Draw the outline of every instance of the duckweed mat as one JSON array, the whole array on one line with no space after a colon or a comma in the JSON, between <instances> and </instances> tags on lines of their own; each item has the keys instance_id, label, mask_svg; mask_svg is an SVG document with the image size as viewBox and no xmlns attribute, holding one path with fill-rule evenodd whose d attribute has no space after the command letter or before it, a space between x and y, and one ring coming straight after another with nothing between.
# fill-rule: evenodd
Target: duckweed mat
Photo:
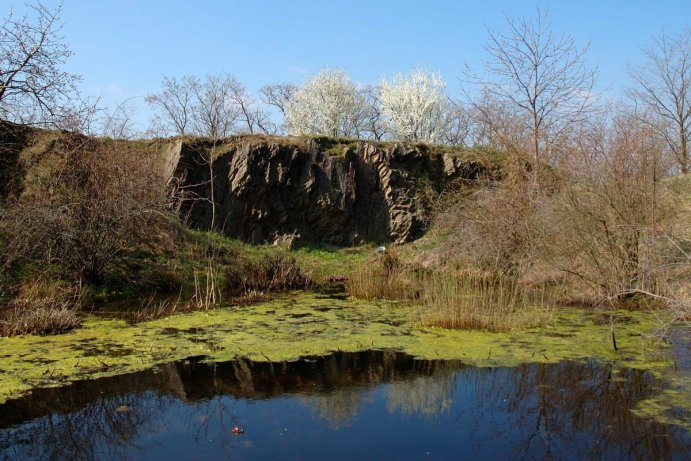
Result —
<instances>
[{"instance_id":1,"label":"duckweed mat","mask_svg":"<svg viewBox=\"0 0 691 461\"><path fill-rule=\"evenodd\" d=\"M266 303L250 306L233 306L202 312L177 315L162 319L130 325L123 321L89 317L82 328L67 334L41 337L32 335L0 339L0 403L23 394L36 387L64 385L74 380L116 375L150 368L156 365L195 356L203 356L208 362L221 362L243 357L256 361L293 361L305 356L322 355L336 351L393 350L407 353L421 359L455 359L480 367L513 366L523 363L554 363L564 360L596 359L623 368L645 369L663 379L665 386L652 398L640 402L635 411L638 415L690 428L691 386L689 367L676 364L668 347L650 338L660 322L653 312L616 312L598 313L575 309L555 310L551 325L509 333L450 330L422 327L415 321L414 306L384 301L363 301L299 292ZM616 336L617 351L613 347L612 328Z\"/></svg>"}]
</instances>

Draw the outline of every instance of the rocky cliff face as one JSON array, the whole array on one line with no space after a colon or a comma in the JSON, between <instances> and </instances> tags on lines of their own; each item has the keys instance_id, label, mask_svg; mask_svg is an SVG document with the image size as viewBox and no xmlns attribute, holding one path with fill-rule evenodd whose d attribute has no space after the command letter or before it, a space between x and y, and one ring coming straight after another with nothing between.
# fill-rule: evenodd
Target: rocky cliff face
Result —
<instances>
[{"instance_id":1,"label":"rocky cliff face","mask_svg":"<svg viewBox=\"0 0 691 461\"><path fill-rule=\"evenodd\" d=\"M348 245L364 241L403 243L420 237L424 231L429 214L430 198L452 180L459 178L471 179L483 174L493 174L493 168L476 156L458 149L442 153L431 152L426 146L383 143L336 141L328 139L238 137L216 144L202 140L180 141L169 149L169 166L177 192L177 208L183 219L195 227L214 230L254 243L285 241L297 243Z\"/></svg>"},{"instance_id":2,"label":"rocky cliff face","mask_svg":"<svg viewBox=\"0 0 691 461\"><path fill-rule=\"evenodd\" d=\"M97 142L111 143L115 149L134 149L142 155L162 155L164 172L174 187L174 205L184 222L201 229L212 229L252 243L290 242L344 246L366 241L403 243L420 237L424 232L429 218L431 202L451 182L458 179L473 179L482 175L498 176L502 170L491 152L395 143L381 143L325 138L293 137L237 136L215 143L201 139L133 141L103 139ZM87 138L80 135L35 129L0 121L0 202L22 191L24 179L45 159L50 162L50 153L63 137Z\"/></svg>"}]
</instances>

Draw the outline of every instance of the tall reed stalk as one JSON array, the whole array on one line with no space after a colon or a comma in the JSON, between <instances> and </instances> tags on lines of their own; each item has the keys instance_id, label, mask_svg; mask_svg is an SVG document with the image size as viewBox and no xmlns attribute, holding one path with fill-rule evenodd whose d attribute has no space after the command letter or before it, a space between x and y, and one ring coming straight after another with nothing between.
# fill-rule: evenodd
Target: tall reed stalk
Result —
<instances>
[{"instance_id":1,"label":"tall reed stalk","mask_svg":"<svg viewBox=\"0 0 691 461\"><path fill-rule=\"evenodd\" d=\"M401 263L396 255L388 253L372 260L350 273L346 282L346 289L350 295L360 299L381 299L404 300L416 297L416 275Z\"/></svg>"},{"instance_id":2,"label":"tall reed stalk","mask_svg":"<svg viewBox=\"0 0 691 461\"><path fill-rule=\"evenodd\" d=\"M214 264L213 257L209 256L206 262L206 267L204 273L200 277L200 271L194 270L194 294L191 301L192 306L196 310L206 310L220 303L221 301L221 292L217 282L220 274Z\"/></svg>"},{"instance_id":3,"label":"tall reed stalk","mask_svg":"<svg viewBox=\"0 0 691 461\"><path fill-rule=\"evenodd\" d=\"M432 272L420 277L421 294L418 313L419 319L424 325L456 329L481 329L495 331L509 331L514 329L544 324L550 320L555 297L545 289L531 289L513 280L504 278L489 279L464 276L455 276L442 272Z\"/></svg>"}]
</instances>

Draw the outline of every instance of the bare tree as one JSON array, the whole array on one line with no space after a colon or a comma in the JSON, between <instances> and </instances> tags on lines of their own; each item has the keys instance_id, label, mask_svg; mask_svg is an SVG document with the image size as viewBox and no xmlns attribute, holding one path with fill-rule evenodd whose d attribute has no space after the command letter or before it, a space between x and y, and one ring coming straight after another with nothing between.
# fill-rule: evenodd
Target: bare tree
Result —
<instances>
[{"instance_id":1,"label":"bare tree","mask_svg":"<svg viewBox=\"0 0 691 461\"><path fill-rule=\"evenodd\" d=\"M522 116L521 109L509 101L497 97L486 87L482 89L481 96L473 101L471 109L474 123L474 130L473 134L474 144L481 145L506 151L510 154L512 159L520 161L519 154L530 142L529 128Z\"/></svg>"},{"instance_id":2,"label":"bare tree","mask_svg":"<svg viewBox=\"0 0 691 461\"><path fill-rule=\"evenodd\" d=\"M386 133L386 128L381 108L380 97L381 90L380 86L366 85L360 92L365 103L363 116L364 120L362 124L364 132L371 138L377 141L382 141Z\"/></svg>"},{"instance_id":3,"label":"bare tree","mask_svg":"<svg viewBox=\"0 0 691 461\"><path fill-rule=\"evenodd\" d=\"M180 79L165 77L162 82L162 88L160 92L148 95L145 99L149 105L157 109L157 115L152 121L152 131L167 134L171 132L180 135L191 134L205 136L217 140L239 131L253 133L259 132L271 134L276 132L276 128L268 113L260 108L244 86L231 74L209 75L202 80L195 76L185 76Z\"/></svg>"},{"instance_id":4,"label":"bare tree","mask_svg":"<svg viewBox=\"0 0 691 461\"><path fill-rule=\"evenodd\" d=\"M459 146L467 146L472 144L470 140L473 130L473 121L470 113L461 101L455 100L450 100L448 104L448 126L446 131L442 134L441 139L444 144Z\"/></svg>"},{"instance_id":5,"label":"bare tree","mask_svg":"<svg viewBox=\"0 0 691 461\"><path fill-rule=\"evenodd\" d=\"M62 70L63 64L72 54L60 35L61 25L60 21L61 5L52 11L38 1L28 5L30 13L18 18L12 13L0 23L0 117L18 122L45 125L52 124L66 113L76 93L76 85L80 77Z\"/></svg>"},{"instance_id":6,"label":"bare tree","mask_svg":"<svg viewBox=\"0 0 691 461\"><path fill-rule=\"evenodd\" d=\"M229 74L218 76L208 75L201 84L193 87L195 99L192 122L195 133L209 137L213 142L212 148L203 155L204 161L208 166L209 174L209 185L210 191L209 195L212 209L211 230L215 227L216 208L215 203L215 185L214 164L217 143L223 138L228 136L235 130L237 121L241 118L242 111L233 97L233 91L239 84L235 77Z\"/></svg>"},{"instance_id":7,"label":"bare tree","mask_svg":"<svg viewBox=\"0 0 691 461\"><path fill-rule=\"evenodd\" d=\"M178 135L183 135L187 134L192 130L191 121L193 117L193 109L195 92L194 89L200 85L198 78L191 76L185 76L180 79L164 77L161 92L148 95L145 99L148 104L159 110L159 115L158 119L165 134L172 132Z\"/></svg>"},{"instance_id":8,"label":"bare tree","mask_svg":"<svg viewBox=\"0 0 691 461\"><path fill-rule=\"evenodd\" d=\"M664 289L663 281L669 274L669 267L665 267L678 252L674 249L666 248L668 240L665 236L675 219L676 210L669 190L660 184L664 169L661 160L662 140L650 127L631 113L617 113L600 125L594 125L580 136L586 137L573 152L574 157L581 157L574 173L558 192L551 197L539 227L543 228L542 248L545 259L564 273L575 276L596 292L599 299L610 299L622 296L632 290L644 290L657 293Z\"/></svg>"},{"instance_id":9,"label":"bare tree","mask_svg":"<svg viewBox=\"0 0 691 461\"><path fill-rule=\"evenodd\" d=\"M507 102L515 107L530 136L530 146L525 146L532 155L534 177L537 177L539 163L545 161L552 143L577 122L584 120L594 109L592 91L595 79L595 72L584 65L584 56L588 48L578 49L572 36L554 34L547 13L538 10L535 18L518 20L507 18L507 33L489 32L488 42L485 47L490 57L484 68L491 77L485 78L471 77L482 85L496 102Z\"/></svg>"},{"instance_id":10,"label":"bare tree","mask_svg":"<svg viewBox=\"0 0 691 461\"><path fill-rule=\"evenodd\" d=\"M263 86L260 90L261 98L264 103L275 107L285 116L287 104L294 96L298 89L298 86L288 83L284 83L280 84Z\"/></svg>"},{"instance_id":11,"label":"bare tree","mask_svg":"<svg viewBox=\"0 0 691 461\"><path fill-rule=\"evenodd\" d=\"M132 97L120 103L112 110L106 111L105 116L102 121L101 134L116 139L133 139L137 134L134 121L136 114L136 108L132 103Z\"/></svg>"},{"instance_id":12,"label":"bare tree","mask_svg":"<svg viewBox=\"0 0 691 461\"><path fill-rule=\"evenodd\" d=\"M681 173L686 175L689 171L689 140L691 136L691 30L687 29L680 34L670 37L663 33L654 39L653 45L643 50L647 61L644 66L630 69L630 75L638 87L631 90L633 97L644 105L653 116L645 118L665 139L666 143L672 152Z\"/></svg>"},{"instance_id":13,"label":"bare tree","mask_svg":"<svg viewBox=\"0 0 691 461\"><path fill-rule=\"evenodd\" d=\"M273 106L278 109L283 117L285 117L287 105L292 99L299 88L296 85L288 83L280 83L282 84L268 85L264 86L259 91L261 100L265 105ZM270 126L274 133L285 133L285 126L282 124L278 126L272 123ZM262 112L268 119L270 115L266 112Z\"/></svg>"},{"instance_id":14,"label":"bare tree","mask_svg":"<svg viewBox=\"0 0 691 461\"><path fill-rule=\"evenodd\" d=\"M59 117L54 118L50 124L56 128L61 130L92 135L98 133L99 118L103 110L101 103L101 97L90 97L77 97L71 102L69 106L63 108Z\"/></svg>"},{"instance_id":15,"label":"bare tree","mask_svg":"<svg viewBox=\"0 0 691 461\"><path fill-rule=\"evenodd\" d=\"M269 114L256 105L256 101L250 95L245 87L238 80L232 79L234 84L230 85L230 96L236 103L240 111L240 117L242 124L246 125L246 131L250 133L261 132L267 134L272 134L276 132L275 126L271 120ZM245 131L241 128L240 131Z\"/></svg>"},{"instance_id":16,"label":"bare tree","mask_svg":"<svg viewBox=\"0 0 691 461\"><path fill-rule=\"evenodd\" d=\"M238 84L237 80L229 74L219 76L209 75L198 85L192 87L194 98L192 125L196 134L207 136L215 140L229 136L234 130L242 112L232 97L233 90Z\"/></svg>"}]
</instances>

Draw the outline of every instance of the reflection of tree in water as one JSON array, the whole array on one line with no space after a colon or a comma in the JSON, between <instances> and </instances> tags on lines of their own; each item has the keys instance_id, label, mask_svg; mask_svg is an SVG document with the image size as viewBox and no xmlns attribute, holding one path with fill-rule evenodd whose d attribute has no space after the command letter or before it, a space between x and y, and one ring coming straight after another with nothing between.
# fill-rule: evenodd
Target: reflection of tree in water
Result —
<instances>
[{"instance_id":1,"label":"reflection of tree in water","mask_svg":"<svg viewBox=\"0 0 691 461\"><path fill-rule=\"evenodd\" d=\"M456 386L455 379L456 371L463 366L455 362L416 360L409 356L389 351L384 352L369 352L370 356L356 354L334 355L326 359L325 374L322 389L338 389L324 393L317 393L304 398L305 403L312 408L319 417L326 420L331 429L337 429L351 425L366 397L364 390L373 388L386 382L387 408L390 413L397 411L407 415L416 414L431 415L448 410L453 402L453 396Z\"/></svg>"},{"instance_id":2,"label":"reflection of tree in water","mask_svg":"<svg viewBox=\"0 0 691 461\"><path fill-rule=\"evenodd\" d=\"M238 420L230 404L230 400L224 396L218 396L213 398L196 402L195 405L189 407L184 416L184 423L185 427L191 428L192 435L194 442L202 442L206 440L214 440L218 441L220 448L225 454L224 459L230 459L231 455L235 446L232 439L231 432L232 428L239 425Z\"/></svg>"},{"instance_id":3,"label":"reflection of tree in water","mask_svg":"<svg viewBox=\"0 0 691 461\"><path fill-rule=\"evenodd\" d=\"M352 424L363 405L382 394L371 391L383 383L388 413L442 417L450 438L458 430L477 453L486 453L487 448L510 457L548 459L552 457L650 459L665 459L689 452L689 436L682 428L666 426L634 417L629 410L654 390L658 383L650 374L635 370L623 370L617 374L597 362L522 365L514 368L472 368L456 362L423 361L395 352L370 351L359 353L339 353L292 362L270 363L241 359L221 364L205 364L190 360L161 366L158 370L78 383L64 388L35 390L30 397L0 405L0 461L28 458L52 460L120 459L151 447L134 447L137 440L152 440L169 430L171 422L163 417L173 414L197 443L214 438L229 457L242 439L230 437L230 429L238 423L232 407L235 399L268 399L279 396L296 396L334 430Z\"/></svg>"},{"instance_id":4,"label":"reflection of tree in water","mask_svg":"<svg viewBox=\"0 0 691 461\"><path fill-rule=\"evenodd\" d=\"M33 419L28 423L0 431L0 460L6 461L29 458L47 460L70 460L123 459L126 453L132 449L133 441L140 432L164 424L158 419L164 407L168 407L177 391L174 387L176 375L174 366L162 366L159 373L149 372L120 377L116 380L91 381L64 388L52 389L42 389L34 391L29 407L7 403L1 407L0 420L5 424L28 419ZM165 388L168 395L158 395L146 388Z\"/></svg>"},{"instance_id":5,"label":"reflection of tree in water","mask_svg":"<svg viewBox=\"0 0 691 461\"><path fill-rule=\"evenodd\" d=\"M304 404L311 408L318 417L326 421L330 429L334 430L350 426L357 415L361 405L364 390L374 387L383 381L395 379L400 372L401 367L406 367L400 354L390 351L372 351L358 354L347 354L339 353L316 359L320 372L315 380L315 386L309 391L310 395L303 397Z\"/></svg>"},{"instance_id":6,"label":"reflection of tree in water","mask_svg":"<svg viewBox=\"0 0 691 461\"><path fill-rule=\"evenodd\" d=\"M337 429L351 425L357 415L365 397L364 391L375 387L382 383L387 383L388 405L389 412L399 410L405 414L420 413L430 415L449 408L453 401L454 384L454 371L461 365L453 362L417 360L410 356L392 351L370 351L365 353L351 354L334 354L321 359L320 368L323 374L318 385L312 392L322 390L327 392L317 392L304 399L305 404L312 408L316 415L325 420L331 429Z\"/></svg>"},{"instance_id":7,"label":"reflection of tree in water","mask_svg":"<svg viewBox=\"0 0 691 461\"><path fill-rule=\"evenodd\" d=\"M333 430L351 426L359 411L362 400L362 389L356 388L348 388L327 393L320 393L310 396L303 397L305 404L312 408L313 412L320 418L325 420L329 428Z\"/></svg>"},{"instance_id":8,"label":"reflection of tree in water","mask_svg":"<svg viewBox=\"0 0 691 461\"><path fill-rule=\"evenodd\" d=\"M426 368L421 371L422 376L394 382L387 386L386 390L388 398L387 403L387 410L392 413L398 411L406 415L418 414L429 416L448 412L452 406L456 389L456 376L459 366L453 363L443 362L420 362L420 368Z\"/></svg>"},{"instance_id":9,"label":"reflection of tree in water","mask_svg":"<svg viewBox=\"0 0 691 461\"><path fill-rule=\"evenodd\" d=\"M554 453L567 453L575 459L598 459L611 456L628 459L669 459L675 453L683 453L691 447L678 447L676 443L686 444L683 429L671 427L633 417L631 411L637 402L649 395L658 384L650 374L639 370L623 369L616 375L610 367L591 361L585 363L565 362L557 364L534 364L502 369L479 369L468 371L465 376L475 395L474 408L463 408L466 419L475 423L477 433L485 435L477 443L509 437L516 440L516 456L547 459L554 457ZM669 437L669 431L680 431L677 437ZM522 428L522 436L516 437L517 427Z\"/></svg>"}]
</instances>

